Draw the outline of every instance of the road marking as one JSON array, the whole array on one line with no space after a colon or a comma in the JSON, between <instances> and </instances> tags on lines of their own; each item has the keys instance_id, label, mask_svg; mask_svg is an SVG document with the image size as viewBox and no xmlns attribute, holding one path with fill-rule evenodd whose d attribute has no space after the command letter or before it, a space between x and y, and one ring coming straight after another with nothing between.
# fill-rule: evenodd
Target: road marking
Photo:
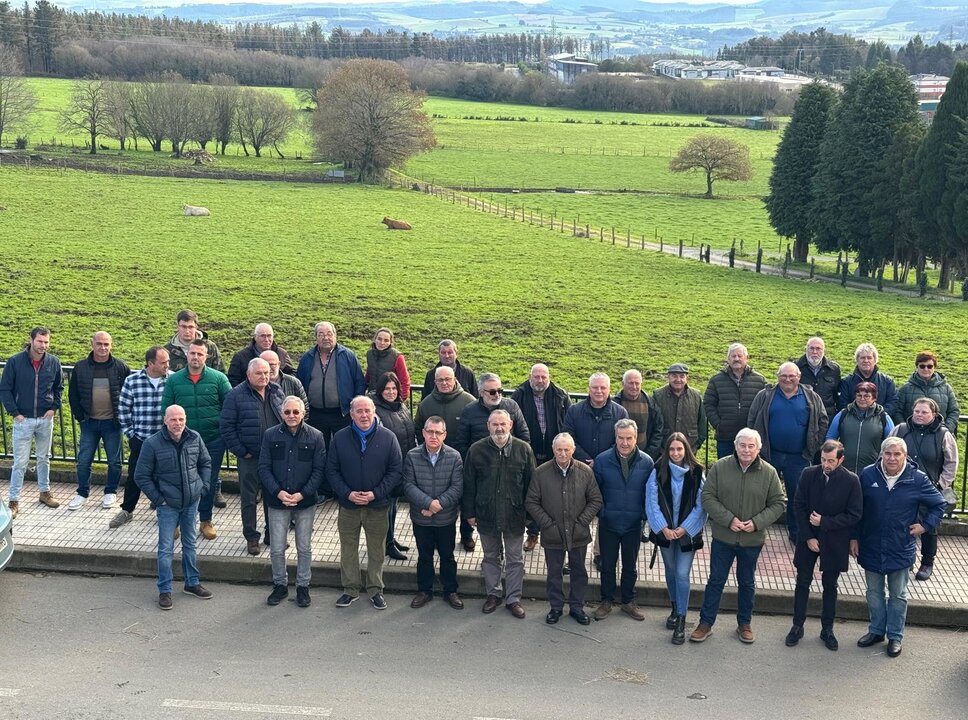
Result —
<instances>
[{"instance_id":1,"label":"road marking","mask_svg":"<svg viewBox=\"0 0 968 720\"><path fill-rule=\"evenodd\" d=\"M474 720L514 720L516 719L507 718L485 717L479 716L475 716L471 719Z\"/></svg>"},{"instance_id":2,"label":"road marking","mask_svg":"<svg viewBox=\"0 0 968 720\"><path fill-rule=\"evenodd\" d=\"M21 692L19 689L5 688L0 688L0 697L13 697L17 695Z\"/></svg>"},{"instance_id":3,"label":"road marking","mask_svg":"<svg viewBox=\"0 0 968 720\"><path fill-rule=\"evenodd\" d=\"M209 710L229 712L241 712L305 716L328 717L332 714L332 708L325 708L305 706L270 705L261 704L192 700L165 699L161 707L172 708Z\"/></svg>"}]
</instances>

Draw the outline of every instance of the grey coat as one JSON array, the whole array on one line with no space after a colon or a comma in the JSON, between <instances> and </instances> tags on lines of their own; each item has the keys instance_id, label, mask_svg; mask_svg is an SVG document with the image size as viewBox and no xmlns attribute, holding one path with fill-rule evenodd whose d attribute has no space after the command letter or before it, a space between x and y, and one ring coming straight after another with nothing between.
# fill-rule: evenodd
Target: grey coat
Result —
<instances>
[{"instance_id":1,"label":"grey coat","mask_svg":"<svg viewBox=\"0 0 968 720\"><path fill-rule=\"evenodd\" d=\"M409 503L412 523L421 526L442 527L454 524L458 517L463 487L463 463L459 453L447 445L441 447L436 464L431 464L429 454L423 444L408 452L404 458L403 467L403 491ZM439 500L442 510L429 517L422 515L420 511L428 509L433 499Z\"/></svg>"},{"instance_id":2,"label":"grey coat","mask_svg":"<svg viewBox=\"0 0 968 720\"><path fill-rule=\"evenodd\" d=\"M800 389L804 392L809 414L805 448L802 454L805 459L811 461L824 442L829 422L823 402L819 395L806 385L800 385ZM760 434L762 441L761 455L766 462L770 462L769 419L770 408L775 395L779 390L778 385L761 391L755 397L749 412L748 426Z\"/></svg>"}]
</instances>

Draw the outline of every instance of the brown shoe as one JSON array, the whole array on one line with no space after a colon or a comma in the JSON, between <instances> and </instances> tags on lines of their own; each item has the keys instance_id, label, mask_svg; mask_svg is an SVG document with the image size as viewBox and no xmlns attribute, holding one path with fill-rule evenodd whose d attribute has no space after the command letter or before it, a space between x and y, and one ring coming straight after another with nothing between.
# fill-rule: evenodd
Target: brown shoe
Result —
<instances>
[{"instance_id":1,"label":"brown shoe","mask_svg":"<svg viewBox=\"0 0 968 720\"><path fill-rule=\"evenodd\" d=\"M432 595L425 592L417 592L411 602L410 607L416 609L421 608L428 604L432 599Z\"/></svg>"},{"instance_id":2,"label":"brown shoe","mask_svg":"<svg viewBox=\"0 0 968 720\"><path fill-rule=\"evenodd\" d=\"M211 521L200 521L199 530L202 536L207 540L213 540L217 538L217 533Z\"/></svg>"},{"instance_id":3,"label":"brown shoe","mask_svg":"<svg viewBox=\"0 0 968 720\"><path fill-rule=\"evenodd\" d=\"M703 642L710 637L713 632L712 626L702 622L701 621L688 638L692 642Z\"/></svg>"},{"instance_id":4,"label":"brown shoe","mask_svg":"<svg viewBox=\"0 0 968 720\"><path fill-rule=\"evenodd\" d=\"M49 491L39 492L39 502L51 508L56 508L60 506L60 502L56 500L53 496Z\"/></svg>"},{"instance_id":5,"label":"brown shoe","mask_svg":"<svg viewBox=\"0 0 968 720\"><path fill-rule=\"evenodd\" d=\"M741 642L748 644L754 643L755 639L753 632L749 624L742 624L737 627L736 633Z\"/></svg>"},{"instance_id":6,"label":"brown shoe","mask_svg":"<svg viewBox=\"0 0 968 720\"><path fill-rule=\"evenodd\" d=\"M506 605L507 610L516 618L521 619L525 619L525 611L520 602L514 602Z\"/></svg>"},{"instance_id":7,"label":"brown shoe","mask_svg":"<svg viewBox=\"0 0 968 720\"><path fill-rule=\"evenodd\" d=\"M625 603L620 606L621 611L636 621L644 621L645 617L637 607L634 602L629 603Z\"/></svg>"},{"instance_id":8,"label":"brown shoe","mask_svg":"<svg viewBox=\"0 0 968 720\"><path fill-rule=\"evenodd\" d=\"M612 610L612 600L603 600L599 603L592 616L597 620L604 620Z\"/></svg>"},{"instance_id":9,"label":"brown shoe","mask_svg":"<svg viewBox=\"0 0 968 720\"><path fill-rule=\"evenodd\" d=\"M258 540L247 540L247 552L251 555L255 556L260 554L261 550L260 545Z\"/></svg>"},{"instance_id":10,"label":"brown shoe","mask_svg":"<svg viewBox=\"0 0 968 720\"><path fill-rule=\"evenodd\" d=\"M488 595L482 608L482 612L486 614L492 613L496 610L500 603L500 598L496 596L492 595Z\"/></svg>"},{"instance_id":11,"label":"brown shoe","mask_svg":"<svg viewBox=\"0 0 968 720\"><path fill-rule=\"evenodd\" d=\"M19 501L10 501L8 505L12 518L16 518L19 512Z\"/></svg>"},{"instance_id":12,"label":"brown shoe","mask_svg":"<svg viewBox=\"0 0 968 720\"><path fill-rule=\"evenodd\" d=\"M533 535L528 535L524 544L523 548L525 552L529 552L533 551L538 544L539 540L539 534L535 534Z\"/></svg>"},{"instance_id":13,"label":"brown shoe","mask_svg":"<svg viewBox=\"0 0 968 720\"><path fill-rule=\"evenodd\" d=\"M468 538L461 541L461 544L466 552L473 552L476 547L476 541L472 538Z\"/></svg>"},{"instance_id":14,"label":"brown shoe","mask_svg":"<svg viewBox=\"0 0 968 720\"><path fill-rule=\"evenodd\" d=\"M446 593L444 596L445 601L453 608L459 610L464 608L464 603L456 592L451 593Z\"/></svg>"}]
</instances>

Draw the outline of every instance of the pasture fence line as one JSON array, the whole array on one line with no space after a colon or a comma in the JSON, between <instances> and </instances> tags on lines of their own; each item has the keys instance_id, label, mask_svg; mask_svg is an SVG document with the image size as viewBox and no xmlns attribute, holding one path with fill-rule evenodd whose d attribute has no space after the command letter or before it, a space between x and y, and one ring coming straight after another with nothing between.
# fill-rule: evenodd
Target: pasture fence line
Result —
<instances>
[{"instance_id":1,"label":"pasture fence line","mask_svg":"<svg viewBox=\"0 0 968 720\"><path fill-rule=\"evenodd\" d=\"M480 153L492 152L497 153L518 153L552 155L563 155L593 157L597 157L673 158L679 150L675 148L660 149L646 146L639 148L598 146L576 147L549 145L507 145L503 147L491 147L483 149L479 146L450 143L438 143L435 149L440 150L449 150ZM758 160L770 160L772 156L760 151L755 154L751 153L751 159Z\"/></svg>"}]
</instances>

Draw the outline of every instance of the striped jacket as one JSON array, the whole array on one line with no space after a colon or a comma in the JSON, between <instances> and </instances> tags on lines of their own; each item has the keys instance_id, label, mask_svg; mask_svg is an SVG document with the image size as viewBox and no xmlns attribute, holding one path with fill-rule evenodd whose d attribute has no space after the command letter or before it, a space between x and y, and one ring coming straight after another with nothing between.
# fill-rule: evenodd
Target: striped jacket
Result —
<instances>
[{"instance_id":1,"label":"striped jacket","mask_svg":"<svg viewBox=\"0 0 968 720\"><path fill-rule=\"evenodd\" d=\"M125 380L120 393L117 418L125 435L130 438L136 437L144 441L162 428L161 401L167 378L162 378L156 389L151 382L145 370L143 369L129 375Z\"/></svg>"}]
</instances>

